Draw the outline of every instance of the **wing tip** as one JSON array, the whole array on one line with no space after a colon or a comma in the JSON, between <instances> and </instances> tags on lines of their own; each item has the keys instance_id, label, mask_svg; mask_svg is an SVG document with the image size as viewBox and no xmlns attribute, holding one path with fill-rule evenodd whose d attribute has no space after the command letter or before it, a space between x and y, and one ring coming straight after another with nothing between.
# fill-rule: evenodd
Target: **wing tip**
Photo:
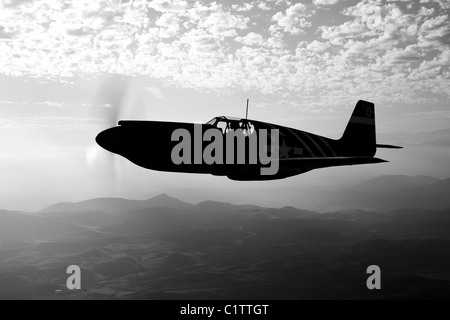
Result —
<instances>
[{"instance_id":1,"label":"wing tip","mask_svg":"<svg viewBox=\"0 0 450 320\"><path fill-rule=\"evenodd\" d=\"M378 158L371 158L373 159L373 163L386 163L390 161Z\"/></svg>"},{"instance_id":2,"label":"wing tip","mask_svg":"<svg viewBox=\"0 0 450 320\"><path fill-rule=\"evenodd\" d=\"M390 145L382 144L377 144L376 147L377 148L395 149L403 149L403 147L401 146Z\"/></svg>"}]
</instances>

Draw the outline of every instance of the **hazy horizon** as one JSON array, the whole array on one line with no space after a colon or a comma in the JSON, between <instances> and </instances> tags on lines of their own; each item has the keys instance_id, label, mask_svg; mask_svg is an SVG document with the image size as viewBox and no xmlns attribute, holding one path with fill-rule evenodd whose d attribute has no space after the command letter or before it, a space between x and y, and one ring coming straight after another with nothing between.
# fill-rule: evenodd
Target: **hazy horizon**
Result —
<instances>
[{"instance_id":1,"label":"hazy horizon","mask_svg":"<svg viewBox=\"0 0 450 320\"><path fill-rule=\"evenodd\" d=\"M265 188L273 190L273 202L277 197L277 190L314 185L326 186L334 181L351 185L377 176L394 174L425 175L441 178L448 178L450 154L446 144L434 144L435 140L448 138L445 134L428 135L423 133L450 128L450 62L448 4L443 1L340 1L336 0L227 2L168 0L142 1L72 1L56 2L7 0L0 4L0 130L1 208L33 211L60 201L77 201L98 197L144 198L193 186L231 193L251 189ZM97 105L95 97L101 85L110 74L128 76L130 86L119 118L195 122L205 122L218 115L245 116L245 99L250 98L249 118L275 123L335 138L341 134L357 101L361 99L375 102L377 133L380 143L415 143L404 139L408 134L423 142L434 142L429 145L408 146L401 150L380 150L376 155L391 162L384 164L322 169L280 181L260 182L235 182L222 177L168 173L144 170L117 156L112 166L109 153L95 146L94 137L109 124L91 110ZM387 141L383 137L396 138L400 141Z\"/></svg>"}]
</instances>

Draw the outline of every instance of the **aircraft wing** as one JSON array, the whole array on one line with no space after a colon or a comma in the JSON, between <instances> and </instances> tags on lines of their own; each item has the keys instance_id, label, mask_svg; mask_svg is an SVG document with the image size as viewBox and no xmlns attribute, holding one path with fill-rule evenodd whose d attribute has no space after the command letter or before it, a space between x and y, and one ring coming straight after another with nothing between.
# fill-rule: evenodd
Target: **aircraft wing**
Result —
<instances>
[{"instance_id":1,"label":"aircraft wing","mask_svg":"<svg viewBox=\"0 0 450 320\"><path fill-rule=\"evenodd\" d=\"M378 163L389 162L382 159L371 157L318 157L314 158L310 157L305 157L303 158L290 158L280 159L280 166L284 169L307 168L313 169L317 168L321 168L335 166L341 166L354 165L365 164Z\"/></svg>"}]
</instances>

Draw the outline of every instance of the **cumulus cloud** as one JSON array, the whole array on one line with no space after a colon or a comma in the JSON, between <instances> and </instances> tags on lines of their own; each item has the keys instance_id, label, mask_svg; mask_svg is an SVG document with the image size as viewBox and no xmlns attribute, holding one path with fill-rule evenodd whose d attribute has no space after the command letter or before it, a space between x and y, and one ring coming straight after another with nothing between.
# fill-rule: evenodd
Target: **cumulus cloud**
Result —
<instances>
[{"instance_id":1,"label":"cumulus cloud","mask_svg":"<svg viewBox=\"0 0 450 320\"><path fill-rule=\"evenodd\" d=\"M267 4L267 3L263 1L258 3L258 8L264 11L267 11L271 9Z\"/></svg>"},{"instance_id":2,"label":"cumulus cloud","mask_svg":"<svg viewBox=\"0 0 450 320\"><path fill-rule=\"evenodd\" d=\"M246 29L249 18L234 14L224 9L223 5L214 2L208 6L204 6L197 3L196 6L189 10L189 16L191 20L197 23L197 27L203 28L214 34L219 36L230 37L236 36L238 30Z\"/></svg>"},{"instance_id":3,"label":"cumulus cloud","mask_svg":"<svg viewBox=\"0 0 450 320\"><path fill-rule=\"evenodd\" d=\"M4 27L0 26L0 41L10 40L13 36L13 34L12 33L8 33L8 32L4 30L6 29Z\"/></svg>"},{"instance_id":4,"label":"cumulus cloud","mask_svg":"<svg viewBox=\"0 0 450 320\"><path fill-rule=\"evenodd\" d=\"M313 3L317 6L326 6L333 5L337 3L338 3L339 0L313 0Z\"/></svg>"},{"instance_id":5,"label":"cumulus cloud","mask_svg":"<svg viewBox=\"0 0 450 320\"><path fill-rule=\"evenodd\" d=\"M434 119L450 119L450 111L446 110L432 110L434 111L417 112L404 114L404 116L411 118L419 119L423 120L429 119L427 120Z\"/></svg>"},{"instance_id":6,"label":"cumulus cloud","mask_svg":"<svg viewBox=\"0 0 450 320\"><path fill-rule=\"evenodd\" d=\"M307 49L316 52L323 52L327 50L330 46L330 44L328 43L323 42L316 40L314 40L307 45Z\"/></svg>"},{"instance_id":7,"label":"cumulus cloud","mask_svg":"<svg viewBox=\"0 0 450 320\"><path fill-rule=\"evenodd\" d=\"M238 42L240 42L248 46L263 46L267 45L267 41L264 40L263 36L257 33L251 32L249 33L243 37L237 37L235 40Z\"/></svg>"},{"instance_id":8,"label":"cumulus cloud","mask_svg":"<svg viewBox=\"0 0 450 320\"><path fill-rule=\"evenodd\" d=\"M168 38L173 37L177 34L180 29L180 25L181 19L176 15L172 13L164 13L156 20L155 24L158 26L162 27L161 32L161 37L164 38Z\"/></svg>"},{"instance_id":9,"label":"cumulus cloud","mask_svg":"<svg viewBox=\"0 0 450 320\"><path fill-rule=\"evenodd\" d=\"M448 19L448 15L443 15L428 19L424 21L419 30L419 44L423 46L434 46L444 48L450 45L450 22Z\"/></svg>"},{"instance_id":10,"label":"cumulus cloud","mask_svg":"<svg viewBox=\"0 0 450 320\"><path fill-rule=\"evenodd\" d=\"M303 29L311 26L310 22L305 19L308 17L306 5L301 3L297 3L289 7L284 13L278 12L272 17L272 21L277 22L277 28L271 30L278 30L281 28L285 32L292 34L297 35L303 32Z\"/></svg>"},{"instance_id":11,"label":"cumulus cloud","mask_svg":"<svg viewBox=\"0 0 450 320\"><path fill-rule=\"evenodd\" d=\"M148 7L161 12L167 12L178 13L185 12L188 7L188 3L186 1L180 0L153 0L148 2Z\"/></svg>"},{"instance_id":12,"label":"cumulus cloud","mask_svg":"<svg viewBox=\"0 0 450 320\"><path fill-rule=\"evenodd\" d=\"M232 8L238 12L245 12L249 11L253 8L253 4L251 3L244 3L241 5L232 5Z\"/></svg>"},{"instance_id":13,"label":"cumulus cloud","mask_svg":"<svg viewBox=\"0 0 450 320\"><path fill-rule=\"evenodd\" d=\"M220 48L220 42L215 36L208 33L203 30L191 30L183 35L180 41L183 45L184 44L188 45L189 51L191 53L207 53L209 54L218 52Z\"/></svg>"},{"instance_id":14,"label":"cumulus cloud","mask_svg":"<svg viewBox=\"0 0 450 320\"><path fill-rule=\"evenodd\" d=\"M352 105L356 96L380 102L426 103L429 96L446 103L450 102L450 89L449 18L445 8L447 1L425 1L410 8L402 1L363 0L357 3L328 1L299 2L279 0L267 1L251 1L234 5L225 3L175 0L95 1L81 0L60 2L12 0L0 3L0 73L10 76L23 76L62 80L74 77L90 77L110 72L151 77L177 86L224 92L248 90L271 94L311 112L338 105ZM326 11L315 6L330 5Z\"/></svg>"},{"instance_id":15,"label":"cumulus cloud","mask_svg":"<svg viewBox=\"0 0 450 320\"><path fill-rule=\"evenodd\" d=\"M439 5L443 10L447 10L450 9L450 2L447 0L420 0L420 3L435 3L439 4Z\"/></svg>"}]
</instances>

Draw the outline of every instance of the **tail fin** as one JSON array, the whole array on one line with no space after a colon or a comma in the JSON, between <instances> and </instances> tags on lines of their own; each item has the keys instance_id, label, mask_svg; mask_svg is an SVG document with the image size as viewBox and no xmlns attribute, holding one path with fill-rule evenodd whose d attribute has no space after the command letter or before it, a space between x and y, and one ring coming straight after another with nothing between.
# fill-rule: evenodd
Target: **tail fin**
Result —
<instances>
[{"instance_id":1,"label":"tail fin","mask_svg":"<svg viewBox=\"0 0 450 320\"><path fill-rule=\"evenodd\" d=\"M374 104L370 102L359 100L348 123L343 135L339 141L342 142L346 155L353 156L374 156L376 152L376 143L375 120Z\"/></svg>"}]
</instances>

